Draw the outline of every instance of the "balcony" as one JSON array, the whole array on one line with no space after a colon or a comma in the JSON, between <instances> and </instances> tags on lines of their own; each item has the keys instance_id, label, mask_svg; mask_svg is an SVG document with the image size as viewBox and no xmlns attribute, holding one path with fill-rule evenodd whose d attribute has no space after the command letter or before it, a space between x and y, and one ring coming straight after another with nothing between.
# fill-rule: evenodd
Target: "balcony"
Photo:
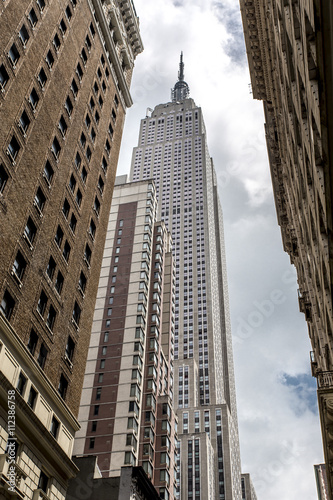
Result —
<instances>
[{"instance_id":1,"label":"balcony","mask_svg":"<svg viewBox=\"0 0 333 500\"><path fill-rule=\"evenodd\" d=\"M323 442L324 454L326 466L328 486L328 491L333 492L333 482L333 371L328 372L320 372L317 374L318 398L318 403L320 418Z\"/></svg>"}]
</instances>

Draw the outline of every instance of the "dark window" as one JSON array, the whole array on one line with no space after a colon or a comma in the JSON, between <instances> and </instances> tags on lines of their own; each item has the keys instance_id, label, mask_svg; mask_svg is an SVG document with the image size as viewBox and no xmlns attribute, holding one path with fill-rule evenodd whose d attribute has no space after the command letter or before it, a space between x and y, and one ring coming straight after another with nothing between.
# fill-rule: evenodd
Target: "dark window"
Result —
<instances>
[{"instance_id":1,"label":"dark window","mask_svg":"<svg viewBox=\"0 0 333 500\"><path fill-rule=\"evenodd\" d=\"M94 449L95 443L95 438L90 438L89 443L89 449Z\"/></svg>"},{"instance_id":2,"label":"dark window","mask_svg":"<svg viewBox=\"0 0 333 500\"><path fill-rule=\"evenodd\" d=\"M105 173L106 173L107 169L108 166L107 161L103 155L102 164L102 168Z\"/></svg>"},{"instance_id":3,"label":"dark window","mask_svg":"<svg viewBox=\"0 0 333 500\"><path fill-rule=\"evenodd\" d=\"M88 114L87 114L85 118L85 123L87 128L89 129L89 128L91 124L91 120Z\"/></svg>"},{"instance_id":4,"label":"dark window","mask_svg":"<svg viewBox=\"0 0 333 500\"><path fill-rule=\"evenodd\" d=\"M79 170L81 163L81 157L79 153L77 151L76 155L75 160L74 160L76 168L78 168Z\"/></svg>"},{"instance_id":5,"label":"dark window","mask_svg":"<svg viewBox=\"0 0 333 500\"><path fill-rule=\"evenodd\" d=\"M81 173L81 177L84 184L85 183L87 178L87 171L84 166Z\"/></svg>"},{"instance_id":6,"label":"dark window","mask_svg":"<svg viewBox=\"0 0 333 500\"><path fill-rule=\"evenodd\" d=\"M93 127L92 126L90 137L91 135L91 139L94 144L96 137L96 133Z\"/></svg>"},{"instance_id":7,"label":"dark window","mask_svg":"<svg viewBox=\"0 0 333 500\"><path fill-rule=\"evenodd\" d=\"M86 287L87 280L86 277L82 271L80 274L79 283L79 287L82 291L83 292L85 291Z\"/></svg>"},{"instance_id":8,"label":"dark window","mask_svg":"<svg viewBox=\"0 0 333 500\"><path fill-rule=\"evenodd\" d=\"M84 133L81 133L80 139L80 143L83 149L85 147L86 143L86 137Z\"/></svg>"},{"instance_id":9,"label":"dark window","mask_svg":"<svg viewBox=\"0 0 333 500\"><path fill-rule=\"evenodd\" d=\"M72 214L71 219L69 224L70 228L71 229L74 234L75 232L77 222L77 220L74 214Z\"/></svg>"},{"instance_id":10,"label":"dark window","mask_svg":"<svg viewBox=\"0 0 333 500\"><path fill-rule=\"evenodd\" d=\"M54 37L53 42L54 47L57 52L59 51L61 44L60 39L57 33Z\"/></svg>"},{"instance_id":11,"label":"dark window","mask_svg":"<svg viewBox=\"0 0 333 500\"><path fill-rule=\"evenodd\" d=\"M56 317L56 312L53 306L51 304L50 306L46 322L47 325L52 332L54 325Z\"/></svg>"},{"instance_id":12,"label":"dark window","mask_svg":"<svg viewBox=\"0 0 333 500\"><path fill-rule=\"evenodd\" d=\"M14 162L19 152L20 148L20 146L15 136L13 135L11 140L8 146L7 150L8 154L13 162Z\"/></svg>"},{"instance_id":13,"label":"dark window","mask_svg":"<svg viewBox=\"0 0 333 500\"><path fill-rule=\"evenodd\" d=\"M96 391L96 395L95 399L97 400L100 400L101 398L101 396L102 388L97 388Z\"/></svg>"},{"instance_id":14,"label":"dark window","mask_svg":"<svg viewBox=\"0 0 333 500\"><path fill-rule=\"evenodd\" d=\"M96 111L94 117L95 115L95 121L98 126L100 120L100 116L98 112L99 111Z\"/></svg>"},{"instance_id":15,"label":"dark window","mask_svg":"<svg viewBox=\"0 0 333 500\"><path fill-rule=\"evenodd\" d=\"M55 270L56 268L56 263L52 256L51 256L48 263L46 271L47 274L51 280L53 279Z\"/></svg>"},{"instance_id":16,"label":"dark window","mask_svg":"<svg viewBox=\"0 0 333 500\"><path fill-rule=\"evenodd\" d=\"M45 7L45 1L43 0L36 0L36 2L39 8L40 12L44 12L43 11Z\"/></svg>"},{"instance_id":17,"label":"dark window","mask_svg":"<svg viewBox=\"0 0 333 500\"><path fill-rule=\"evenodd\" d=\"M78 93L78 87L76 83L75 79L73 79L71 85L71 90L73 94L74 98L76 98Z\"/></svg>"},{"instance_id":18,"label":"dark window","mask_svg":"<svg viewBox=\"0 0 333 500\"><path fill-rule=\"evenodd\" d=\"M70 8L71 7L67 6L65 11L67 19L69 20L67 21L70 21L72 17L72 13Z\"/></svg>"},{"instance_id":19,"label":"dark window","mask_svg":"<svg viewBox=\"0 0 333 500\"><path fill-rule=\"evenodd\" d=\"M72 192L73 194L76 186L76 180L73 174L72 174L69 181L69 187Z\"/></svg>"},{"instance_id":20,"label":"dark window","mask_svg":"<svg viewBox=\"0 0 333 500\"><path fill-rule=\"evenodd\" d=\"M81 189L78 189L76 195L76 202L79 207L81 206L82 200L82 194L80 190Z\"/></svg>"},{"instance_id":21,"label":"dark window","mask_svg":"<svg viewBox=\"0 0 333 500\"><path fill-rule=\"evenodd\" d=\"M95 238L96 230L96 226L93 220L91 219L89 228L89 232L93 239Z\"/></svg>"},{"instance_id":22,"label":"dark window","mask_svg":"<svg viewBox=\"0 0 333 500\"><path fill-rule=\"evenodd\" d=\"M117 109L119 104L119 100L117 96L117 95L115 95L114 100L114 102Z\"/></svg>"},{"instance_id":23,"label":"dark window","mask_svg":"<svg viewBox=\"0 0 333 500\"><path fill-rule=\"evenodd\" d=\"M65 136L67 131L68 126L62 114L61 117L59 121L59 129L62 135Z\"/></svg>"},{"instance_id":24,"label":"dark window","mask_svg":"<svg viewBox=\"0 0 333 500\"><path fill-rule=\"evenodd\" d=\"M72 315L73 319L78 326L80 322L81 310L77 302L75 301Z\"/></svg>"},{"instance_id":25,"label":"dark window","mask_svg":"<svg viewBox=\"0 0 333 500\"><path fill-rule=\"evenodd\" d=\"M102 109L104 102L101 96L99 96L98 103L99 101L99 105Z\"/></svg>"},{"instance_id":26,"label":"dark window","mask_svg":"<svg viewBox=\"0 0 333 500\"><path fill-rule=\"evenodd\" d=\"M33 28L37 24L38 20L35 10L34 11L33 7L29 13L28 17L30 22Z\"/></svg>"},{"instance_id":27,"label":"dark window","mask_svg":"<svg viewBox=\"0 0 333 500\"><path fill-rule=\"evenodd\" d=\"M69 213L70 209L70 205L67 199L65 198L63 205L62 211L66 219L68 218Z\"/></svg>"},{"instance_id":28,"label":"dark window","mask_svg":"<svg viewBox=\"0 0 333 500\"><path fill-rule=\"evenodd\" d=\"M58 420L53 416L51 424L50 432L52 436L56 439L57 439L59 428L60 424Z\"/></svg>"},{"instance_id":29,"label":"dark window","mask_svg":"<svg viewBox=\"0 0 333 500\"><path fill-rule=\"evenodd\" d=\"M5 188L6 185L8 180L8 175L3 165L0 165L0 194L2 193Z\"/></svg>"},{"instance_id":30,"label":"dark window","mask_svg":"<svg viewBox=\"0 0 333 500\"><path fill-rule=\"evenodd\" d=\"M43 342L40 347L39 355L38 356L37 361L41 368L44 369L48 353L48 351Z\"/></svg>"},{"instance_id":31,"label":"dark window","mask_svg":"<svg viewBox=\"0 0 333 500\"><path fill-rule=\"evenodd\" d=\"M60 31L61 31L63 36L64 36L67 30L67 27L65 22L64 19L62 19L59 25Z\"/></svg>"},{"instance_id":32,"label":"dark window","mask_svg":"<svg viewBox=\"0 0 333 500\"><path fill-rule=\"evenodd\" d=\"M90 52L92 45L89 37L87 34L85 41L88 51Z\"/></svg>"},{"instance_id":33,"label":"dark window","mask_svg":"<svg viewBox=\"0 0 333 500\"><path fill-rule=\"evenodd\" d=\"M111 148L110 144L108 140L106 140L105 149L108 155L110 155Z\"/></svg>"},{"instance_id":34,"label":"dark window","mask_svg":"<svg viewBox=\"0 0 333 500\"><path fill-rule=\"evenodd\" d=\"M63 374L62 374L60 378L58 389L58 391L60 395L63 399L65 399L67 391L68 386L68 382L66 378L65 378Z\"/></svg>"},{"instance_id":35,"label":"dark window","mask_svg":"<svg viewBox=\"0 0 333 500\"><path fill-rule=\"evenodd\" d=\"M108 130L111 137L111 138L113 137L113 133L114 131L112 126L110 122Z\"/></svg>"},{"instance_id":36,"label":"dark window","mask_svg":"<svg viewBox=\"0 0 333 500\"><path fill-rule=\"evenodd\" d=\"M97 421L93 421L92 424L91 431L94 432L97 430Z\"/></svg>"},{"instance_id":37,"label":"dark window","mask_svg":"<svg viewBox=\"0 0 333 500\"><path fill-rule=\"evenodd\" d=\"M62 242L63 236L64 235L63 231L60 226L58 226L57 231L55 237L55 242L57 243L58 247L60 247Z\"/></svg>"},{"instance_id":38,"label":"dark window","mask_svg":"<svg viewBox=\"0 0 333 500\"><path fill-rule=\"evenodd\" d=\"M73 109L73 105L69 96L66 99L65 104L65 108L69 116L71 116Z\"/></svg>"},{"instance_id":39,"label":"dark window","mask_svg":"<svg viewBox=\"0 0 333 500\"><path fill-rule=\"evenodd\" d=\"M38 312L43 316L44 315L47 304L48 299L44 291L42 291L40 297L38 301L37 308Z\"/></svg>"},{"instance_id":40,"label":"dark window","mask_svg":"<svg viewBox=\"0 0 333 500\"><path fill-rule=\"evenodd\" d=\"M104 188L104 182L101 177L100 175L99 177L98 184L98 188L101 194L103 194Z\"/></svg>"},{"instance_id":41,"label":"dark window","mask_svg":"<svg viewBox=\"0 0 333 500\"><path fill-rule=\"evenodd\" d=\"M91 261L92 252L88 244L86 244L84 255L84 257L86 261L88 264L89 266Z\"/></svg>"},{"instance_id":42,"label":"dark window","mask_svg":"<svg viewBox=\"0 0 333 500\"><path fill-rule=\"evenodd\" d=\"M21 372L18 379L17 388L18 393L22 395L23 396L27 380L27 379L23 374L22 372Z\"/></svg>"},{"instance_id":43,"label":"dark window","mask_svg":"<svg viewBox=\"0 0 333 500\"><path fill-rule=\"evenodd\" d=\"M65 354L70 361L74 360L73 359L75 347L75 343L71 337L69 335L68 338L66 346Z\"/></svg>"},{"instance_id":44,"label":"dark window","mask_svg":"<svg viewBox=\"0 0 333 500\"><path fill-rule=\"evenodd\" d=\"M50 69L53 67L54 63L54 58L52 53L51 50L49 50L46 56L46 61Z\"/></svg>"},{"instance_id":45,"label":"dark window","mask_svg":"<svg viewBox=\"0 0 333 500\"><path fill-rule=\"evenodd\" d=\"M95 106L95 103L93 98L91 96L91 100L90 98L89 105L92 112Z\"/></svg>"},{"instance_id":46,"label":"dark window","mask_svg":"<svg viewBox=\"0 0 333 500\"><path fill-rule=\"evenodd\" d=\"M63 256L66 262L68 262L70 254L71 248L67 240L66 240L63 251Z\"/></svg>"},{"instance_id":47,"label":"dark window","mask_svg":"<svg viewBox=\"0 0 333 500\"><path fill-rule=\"evenodd\" d=\"M9 79L9 76L7 71L6 70L5 66L2 64L0 67L0 83L1 89L4 89Z\"/></svg>"},{"instance_id":48,"label":"dark window","mask_svg":"<svg viewBox=\"0 0 333 500\"><path fill-rule=\"evenodd\" d=\"M105 63L105 59L103 53L101 56L101 63L104 68Z\"/></svg>"},{"instance_id":49,"label":"dark window","mask_svg":"<svg viewBox=\"0 0 333 500\"><path fill-rule=\"evenodd\" d=\"M20 118L19 122L19 126L25 136L30 124L30 120L25 110L24 110Z\"/></svg>"},{"instance_id":50,"label":"dark window","mask_svg":"<svg viewBox=\"0 0 333 500\"><path fill-rule=\"evenodd\" d=\"M98 92L99 90L97 82L95 80L93 88L96 95L98 95Z\"/></svg>"},{"instance_id":51,"label":"dark window","mask_svg":"<svg viewBox=\"0 0 333 500\"><path fill-rule=\"evenodd\" d=\"M30 104L33 110L35 110L38 104L39 100L39 99L38 95L35 89L33 88L30 94L29 99Z\"/></svg>"},{"instance_id":52,"label":"dark window","mask_svg":"<svg viewBox=\"0 0 333 500\"><path fill-rule=\"evenodd\" d=\"M114 110L115 109L112 109L112 113L110 114L112 114L112 118L115 123L116 120L116 114Z\"/></svg>"},{"instance_id":53,"label":"dark window","mask_svg":"<svg viewBox=\"0 0 333 500\"><path fill-rule=\"evenodd\" d=\"M38 76L38 80L41 87L41 88L45 88L44 87L47 81L47 77L45 72L43 68L41 68L41 69Z\"/></svg>"},{"instance_id":54,"label":"dark window","mask_svg":"<svg viewBox=\"0 0 333 500\"><path fill-rule=\"evenodd\" d=\"M46 198L41 188L39 187L37 190L34 201L35 206L37 207L40 213L42 213L43 210L45 205L46 199Z\"/></svg>"},{"instance_id":55,"label":"dark window","mask_svg":"<svg viewBox=\"0 0 333 500\"><path fill-rule=\"evenodd\" d=\"M60 295L63 287L64 279L64 278L61 272L59 270L58 272L55 284L55 288L58 294Z\"/></svg>"},{"instance_id":56,"label":"dark window","mask_svg":"<svg viewBox=\"0 0 333 500\"><path fill-rule=\"evenodd\" d=\"M9 321L15 305L15 301L9 292L6 290L0 305L0 309L1 311Z\"/></svg>"},{"instance_id":57,"label":"dark window","mask_svg":"<svg viewBox=\"0 0 333 500\"><path fill-rule=\"evenodd\" d=\"M26 24L23 24L19 32L19 37L24 47L25 47L30 37L27 29L25 25Z\"/></svg>"},{"instance_id":58,"label":"dark window","mask_svg":"<svg viewBox=\"0 0 333 500\"><path fill-rule=\"evenodd\" d=\"M32 244L34 240L36 233L37 229L34 223L31 218L32 217L29 217L24 231L24 234L29 243Z\"/></svg>"},{"instance_id":59,"label":"dark window","mask_svg":"<svg viewBox=\"0 0 333 500\"><path fill-rule=\"evenodd\" d=\"M100 69L101 68L98 68L97 73L99 80L103 79L102 78L102 73Z\"/></svg>"},{"instance_id":60,"label":"dark window","mask_svg":"<svg viewBox=\"0 0 333 500\"><path fill-rule=\"evenodd\" d=\"M37 391L32 387L31 386L27 402L29 406L30 406L33 410L35 405L37 397Z\"/></svg>"},{"instance_id":61,"label":"dark window","mask_svg":"<svg viewBox=\"0 0 333 500\"><path fill-rule=\"evenodd\" d=\"M45 166L44 169L43 175L49 185L51 183L54 173L53 169L49 161L47 161Z\"/></svg>"},{"instance_id":62,"label":"dark window","mask_svg":"<svg viewBox=\"0 0 333 500\"><path fill-rule=\"evenodd\" d=\"M18 279L21 281L23 277L26 267L26 262L21 252L19 250L14 261L13 267L13 271Z\"/></svg>"},{"instance_id":63,"label":"dark window","mask_svg":"<svg viewBox=\"0 0 333 500\"><path fill-rule=\"evenodd\" d=\"M88 161L89 162L90 162L92 154L92 152L89 146L88 145L86 152L86 157Z\"/></svg>"},{"instance_id":64,"label":"dark window","mask_svg":"<svg viewBox=\"0 0 333 500\"><path fill-rule=\"evenodd\" d=\"M98 415L99 413L99 405L94 405L94 415Z\"/></svg>"},{"instance_id":65,"label":"dark window","mask_svg":"<svg viewBox=\"0 0 333 500\"><path fill-rule=\"evenodd\" d=\"M92 23L90 25L90 31L93 38L94 38L95 34L95 29Z\"/></svg>"},{"instance_id":66,"label":"dark window","mask_svg":"<svg viewBox=\"0 0 333 500\"><path fill-rule=\"evenodd\" d=\"M20 54L14 42L13 44L9 50L8 55L10 61L13 66L15 67L15 66L18 61L20 57Z\"/></svg>"},{"instance_id":67,"label":"dark window","mask_svg":"<svg viewBox=\"0 0 333 500\"><path fill-rule=\"evenodd\" d=\"M109 78L109 71L107 67L105 70L106 79L108 80Z\"/></svg>"},{"instance_id":68,"label":"dark window","mask_svg":"<svg viewBox=\"0 0 333 500\"><path fill-rule=\"evenodd\" d=\"M76 73L80 81L82 80L83 76L83 71L81 66L80 63L77 64Z\"/></svg>"},{"instance_id":69,"label":"dark window","mask_svg":"<svg viewBox=\"0 0 333 500\"><path fill-rule=\"evenodd\" d=\"M87 54L84 48L83 48L81 52L81 57L84 65L86 65L87 61Z\"/></svg>"},{"instance_id":70,"label":"dark window","mask_svg":"<svg viewBox=\"0 0 333 500\"><path fill-rule=\"evenodd\" d=\"M106 91L106 85L103 79L102 84L102 89L105 94Z\"/></svg>"},{"instance_id":71,"label":"dark window","mask_svg":"<svg viewBox=\"0 0 333 500\"><path fill-rule=\"evenodd\" d=\"M41 470L38 484L38 488L47 493L48 480L49 480L48 476L42 471Z\"/></svg>"},{"instance_id":72,"label":"dark window","mask_svg":"<svg viewBox=\"0 0 333 500\"><path fill-rule=\"evenodd\" d=\"M94 209L97 215L98 217L100 213L100 203L96 195L94 202Z\"/></svg>"},{"instance_id":73,"label":"dark window","mask_svg":"<svg viewBox=\"0 0 333 500\"><path fill-rule=\"evenodd\" d=\"M34 355L38 340L38 336L34 329L31 329L29 340L27 346L28 349L32 355Z\"/></svg>"},{"instance_id":74,"label":"dark window","mask_svg":"<svg viewBox=\"0 0 333 500\"><path fill-rule=\"evenodd\" d=\"M57 138L55 137L54 137L51 148L52 152L57 160L58 160L61 150L61 147Z\"/></svg>"}]
</instances>

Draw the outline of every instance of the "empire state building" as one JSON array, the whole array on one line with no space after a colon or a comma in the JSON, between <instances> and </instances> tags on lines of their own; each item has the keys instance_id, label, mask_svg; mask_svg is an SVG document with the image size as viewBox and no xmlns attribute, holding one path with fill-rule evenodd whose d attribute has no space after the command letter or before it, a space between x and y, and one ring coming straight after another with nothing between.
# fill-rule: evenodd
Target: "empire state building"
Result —
<instances>
[{"instance_id":1,"label":"empire state building","mask_svg":"<svg viewBox=\"0 0 333 500\"><path fill-rule=\"evenodd\" d=\"M138 146L134 148L131 169L131 181L154 178L158 201L158 219L163 220L172 235L176 274L174 345L174 364L175 382L174 403L179 420L178 487L177 498L199 500L241 500L241 471L232 349L222 214L214 165L209 153L202 111L189 96L189 87L184 78L184 64L181 56L178 80L171 92L171 102L158 104L151 113L141 121Z\"/></svg>"}]
</instances>

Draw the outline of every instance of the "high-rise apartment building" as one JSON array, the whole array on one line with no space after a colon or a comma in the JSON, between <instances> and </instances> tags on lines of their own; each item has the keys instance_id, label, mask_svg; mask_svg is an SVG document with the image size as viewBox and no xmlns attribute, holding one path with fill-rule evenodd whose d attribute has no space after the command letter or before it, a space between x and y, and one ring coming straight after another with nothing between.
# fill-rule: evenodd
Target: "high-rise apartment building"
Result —
<instances>
[{"instance_id":1,"label":"high-rise apartment building","mask_svg":"<svg viewBox=\"0 0 333 500\"><path fill-rule=\"evenodd\" d=\"M0 253L0 475L0 497L7 498L15 494L17 498L64 500L68 479L76 475L77 469L71 460L75 431L79 428L77 417L98 283L118 155L126 109L131 103L129 88L135 57L142 49L137 17L132 1L82 0L3 0L0 6Z\"/></svg>"},{"instance_id":2,"label":"high-rise apartment building","mask_svg":"<svg viewBox=\"0 0 333 500\"><path fill-rule=\"evenodd\" d=\"M319 410L321 421L328 484L331 498L333 490L333 438L329 430L333 416L333 347L332 280L333 274L332 211L333 119L333 98L332 85L333 63L333 44L331 35L333 27L333 4L325 0L291 1L240 0L253 95L255 99L263 100L266 124L266 136L278 221L281 228L283 244L297 270L300 309L305 315L312 347L311 357L312 373L317 378Z\"/></svg>"},{"instance_id":3,"label":"high-rise apartment building","mask_svg":"<svg viewBox=\"0 0 333 500\"><path fill-rule=\"evenodd\" d=\"M134 148L131 172L131 181L153 178L156 186L157 203L157 218L162 219L172 235L176 274L175 301L175 341L174 346L175 364L175 391L174 402L179 421L179 437L178 466L180 473L177 498L186 499L211 499L222 500L241 499L241 476L237 417L224 244L222 214L213 162L208 151L205 127L201 110L189 96L189 88L184 79L182 55L178 81L172 91L172 102L157 105L152 112L141 121L138 146Z\"/></svg>"},{"instance_id":4,"label":"high-rise apartment building","mask_svg":"<svg viewBox=\"0 0 333 500\"><path fill-rule=\"evenodd\" d=\"M81 426L75 441L74 454L78 457L97 456L97 463L103 478L121 477L124 466L141 466L156 488L161 499L174 499L176 487L175 458L177 435L177 421L173 407L173 351L174 347L175 282L170 235L163 222L156 222L157 204L155 187L152 180L132 183L125 183L127 175L117 178L112 202L94 317L79 415Z\"/></svg>"}]
</instances>

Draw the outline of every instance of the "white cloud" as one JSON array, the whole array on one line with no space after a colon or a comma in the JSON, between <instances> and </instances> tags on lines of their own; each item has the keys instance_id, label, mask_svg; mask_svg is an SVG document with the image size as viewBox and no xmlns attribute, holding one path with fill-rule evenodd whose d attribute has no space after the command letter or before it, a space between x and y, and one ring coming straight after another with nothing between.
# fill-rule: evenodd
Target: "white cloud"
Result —
<instances>
[{"instance_id":1,"label":"white cloud","mask_svg":"<svg viewBox=\"0 0 333 500\"><path fill-rule=\"evenodd\" d=\"M145 52L137 58L132 89L134 105L128 113L118 173L129 172L132 150L137 142L140 121L145 115L147 108L170 100L170 88L176 83L180 51L184 51L185 79L191 88L191 95L197 104L202 106L207 130L208 144L216 168L225 222L225 234L234 346L239 422L243 470L251 473L258 493L258 499L313 500L316 494L313 464L323 461L318 417L309 406L309 397L315 391L302 382L299 389L287 382L289 376L301 377L309 373L309 354L310 346L304 317L298 312L296 275L283 249L275 211L265 142L262 103L253 101L248 86L250 79L241 35L242 31L238 3L234 0L134 0L140 20Z\"/></svg>"}]
</instances>

